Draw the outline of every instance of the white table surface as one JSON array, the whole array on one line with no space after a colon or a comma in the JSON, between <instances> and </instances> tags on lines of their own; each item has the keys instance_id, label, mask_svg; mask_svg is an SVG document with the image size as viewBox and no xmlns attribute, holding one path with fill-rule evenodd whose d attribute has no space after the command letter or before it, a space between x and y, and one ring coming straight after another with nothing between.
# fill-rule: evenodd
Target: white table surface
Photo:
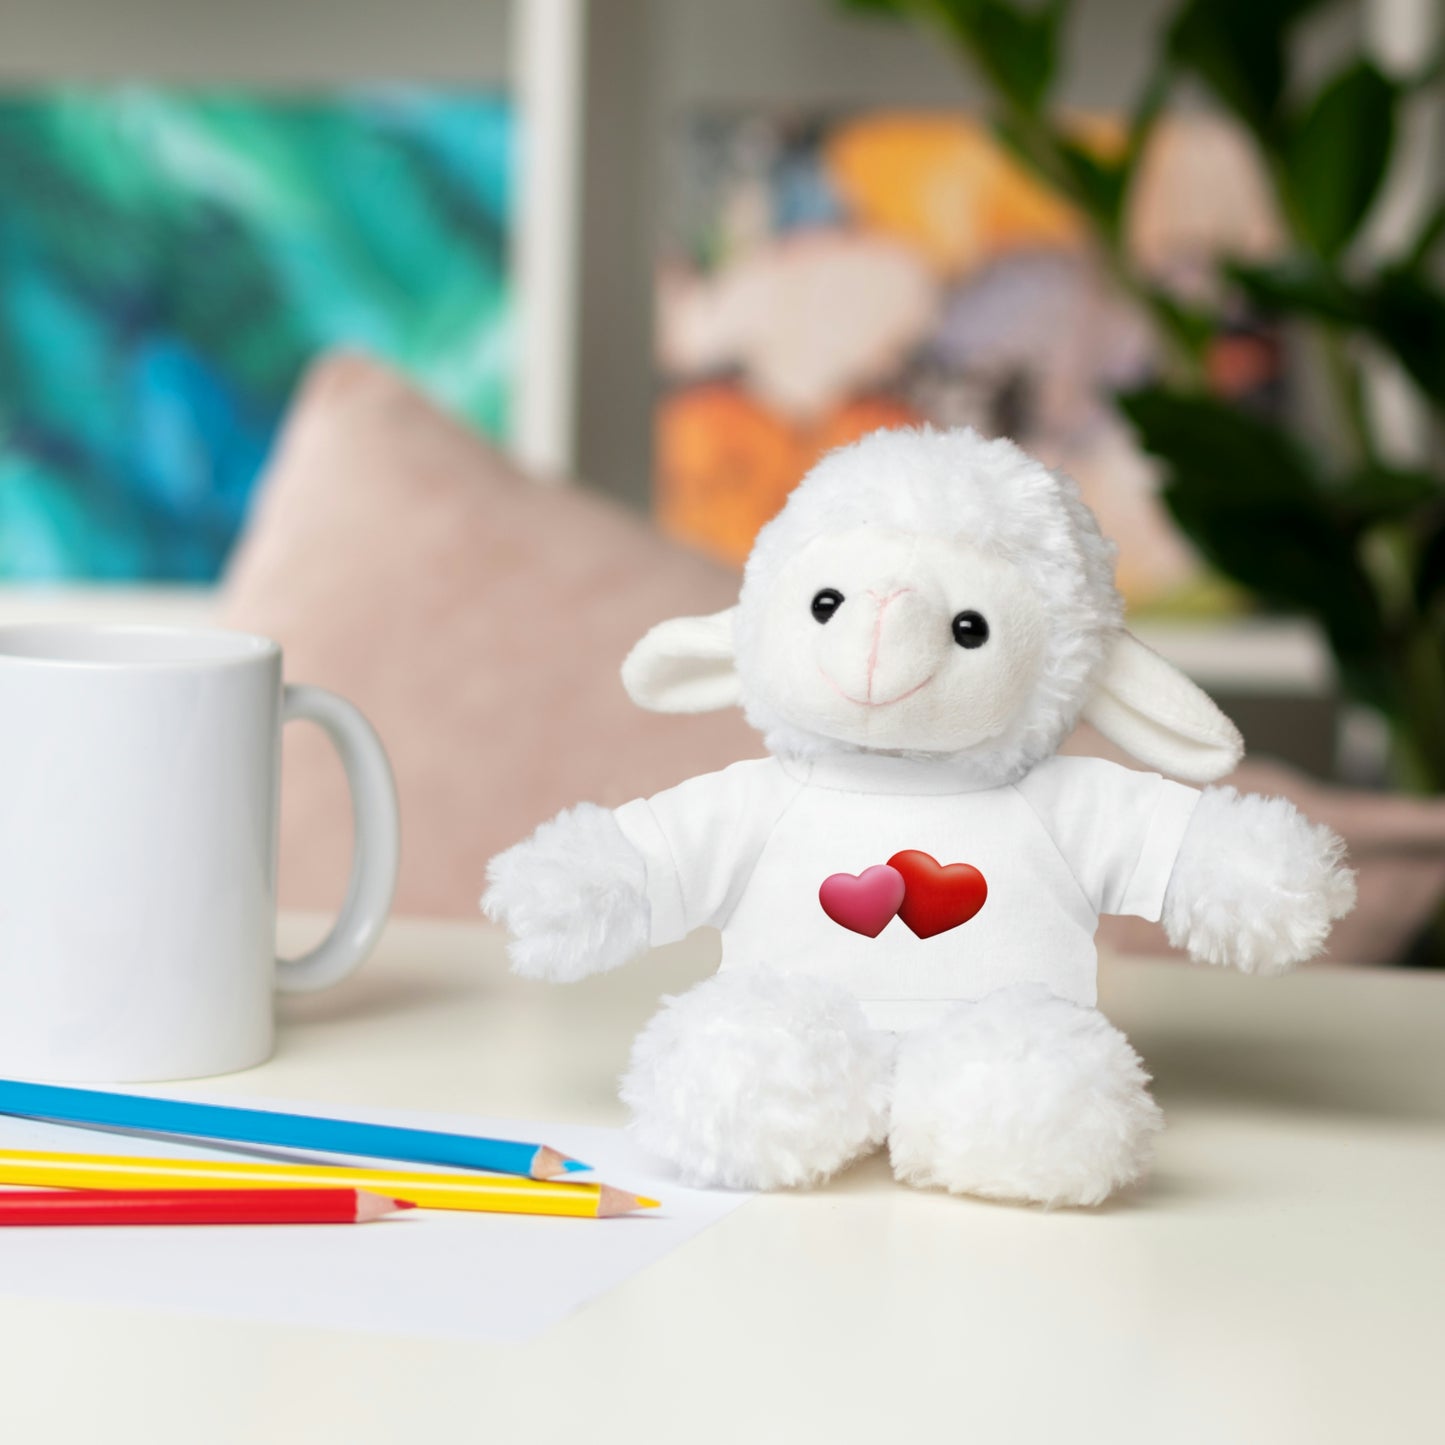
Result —
<instances>
[{"instance_id":1,"label":"white table surface","mask_svg":"<svg viewBox=\"0 0 1445 1445\"><path fill-rule=\"evenodd\" d=\"M1153 1181L1136 1194L1098 1212L1041 1212L923 1194L898 1186L875 1158L818 1192L759 1197L667 1259L525 1346L489 1346L304 1331L0 1297L0 1440L206 1445L492 1439L621 1441L790 1442L914 1439L1228 1445L1441 1440L1445 1347L1445 977L1323 967L1267 984L1181 965L1128 962L1105 967L1104 1006L1144 1053L1170 1121ZM659 997L708 971L716 945L704 935L615 974L563 989L523 983L505 974L499 936L481 926L397 922L364 972L328 994L286 1000L279 1055L261 1069L205 1084L207 1091L604 1123L621 1120L613 1089L629 1041Z\"/></svg>"}]
</instances>

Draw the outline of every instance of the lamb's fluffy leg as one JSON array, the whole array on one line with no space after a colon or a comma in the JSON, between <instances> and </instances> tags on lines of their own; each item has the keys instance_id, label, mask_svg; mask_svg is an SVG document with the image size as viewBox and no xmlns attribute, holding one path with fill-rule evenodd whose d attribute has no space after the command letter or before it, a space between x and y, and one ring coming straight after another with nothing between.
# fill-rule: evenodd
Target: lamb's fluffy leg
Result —
<instances>
[{"instance_id":1,"label":"lamb's fluffy leg","mask_svg":"<svg viewBox=\"0 0 1445 1445\"><path fill-rule=\"evenodd\" d=\"M1232 965L1247 973L1275 974L1320 953L1334 921L1348 913L1355 903L1355 874L1343 864L1344 844L1329 828L1309 822L1287 799L1239 794L1231 787L1205 789L1187 829L1165 897L1162 919L1171 942L1202 962Z\"/></svg>"},{"instance_id":2,"label":"lamb's fluffy leg","mask_svg":"<svg viewBox=\"0 0 1445 1445\"><path fill-rule=\"evenodd\" d=\"M669 998L636 1040L620 1093L633 1113L633 1132L643 1147L673 1163L686 1183L768 1189L817 1183L881 1143L886 1133L893 1039L870 1028L856 999L827 980L757 969L722 972L683 995Z\"/></svg>"},{"instance_id":3,"label":"lamb's fluffy leg","mask_svg":"<svg viewBox=\"0 0 1445 1445\"><path fill-rule=\"evenodd\" d=\"M650 924L645 861L625 837L611 811L585 802L544 823L527 839L491 859L487 871L488 888L480 903L489 919L506 927L512 937L507 950L515 973L562 983L616 967L647 950Z\"/></svg>"},{"instance_id":4,"label":"lamb's fluffy leg","mask_svg":"<svg viewBox=\"0 0 1445 1445\"><path fill-rule=\"evenodd\" d=\"M1002 990L980 1001L956 1006L937 1025L902 1036L896 1063L889 1144L894 1173L903 1182L995 1199L1058 1205L1094 1205L1147 1171L1162 1115L1147 1091L1148 1076L1127 1040L1101 1014L1031 987Z\"/></svg>"}]
</instances>

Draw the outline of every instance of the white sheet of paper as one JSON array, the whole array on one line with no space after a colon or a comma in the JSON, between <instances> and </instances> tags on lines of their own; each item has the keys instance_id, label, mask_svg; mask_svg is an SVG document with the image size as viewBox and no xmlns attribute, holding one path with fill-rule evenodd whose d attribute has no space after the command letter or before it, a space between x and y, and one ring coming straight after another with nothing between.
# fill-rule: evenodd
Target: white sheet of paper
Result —
<instances>
[{"instance_id":1,"label":"white sheet of paper","mask_svg":"<svg viewBox=\"0 0 1445 1445\"><path fill-rule=\"evenodd\" d=\"M546 1143L595 1167L579 1181L599 1180L661 1201L662 1207L636 1215L598 1220L416 1210L359 1226L0 1228L0 1291L7 1295L148 1307L278 1324L472 1340L517 1341L534 1335L655 1262L745 1202L746 1194L686 1189L669 1178L619 1130L400 1111L347 1111L369 1121ZM240 1146L205 1148L174 1139L95 1131L0 1116L0 1149L234 1159ZM246 1150L246 1156L364 1164L376 1161ZM299 1112L327 1112L267 1098L255 1106Z\"/></svg>"}]
</instances>

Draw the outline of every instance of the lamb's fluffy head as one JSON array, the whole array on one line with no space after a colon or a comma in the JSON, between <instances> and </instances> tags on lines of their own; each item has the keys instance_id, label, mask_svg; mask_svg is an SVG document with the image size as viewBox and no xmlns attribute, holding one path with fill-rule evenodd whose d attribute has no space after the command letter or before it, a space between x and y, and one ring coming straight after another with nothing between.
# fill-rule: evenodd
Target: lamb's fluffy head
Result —
<instances>
[{"instance_id":1,"label":"lamb's fluffy head","mask_svg":"<svg viewBox=\"0 0 1445 1445\"><path fill-rule=\"evenodd\" d=\"M1072 482L1035 461L1008 440L988 440L967 429L941 432L926 428L877 432L820 460L759 535L746 565L738 606L724 615L664 623L639 644L623 669L633 698L658 710L694 711L740 701L772 752L795 757L842 751L870 751L953 760L981 784L1008 782L1054 751L1083 713L1136 755L1187 777L1214 777L1238 760L1238 735L1202 693L1122 631L1122 602L1113 583L1114 546L1103 538Z\"/></svg>"},{"instance_id":2,"label":"lamb's fluffy head","mask_svg":"<svg viewBox=\"0 0 1445 1445\"><path fill-rule=\"evenodd\" d=\"M737 667L749 718L776 751L796 754L843 746L953 755L970 752L984 773L1014 775L1055 749L1075 720L1123 612L1113 581L1114 553L1070 484L1005 440L987 441L972 431L881 431L823 458L759 535L747 564L736 620ZM843 597L822 625L814 617L813 598L830 591Z\"/></svg>"}]
</instances>

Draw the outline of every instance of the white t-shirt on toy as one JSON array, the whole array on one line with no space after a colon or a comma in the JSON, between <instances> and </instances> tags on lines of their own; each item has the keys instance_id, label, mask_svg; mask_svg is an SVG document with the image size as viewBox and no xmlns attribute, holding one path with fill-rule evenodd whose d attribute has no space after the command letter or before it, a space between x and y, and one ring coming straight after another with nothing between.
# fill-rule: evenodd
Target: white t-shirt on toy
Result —
<instances>
[{"instance_id":1,"label":"white t-shirt on toy","mask_svg":"<svg viewBox=\"0 0 1445 1445\"><path fill-rule=\"evenodd\" d=\"M773 758L739 763L616 810L623 833L645 858L653 945L674 941L701 925L722 930L724 969L763 967L828 977L855 993L878 1028L908 1028L927 1021L949 1001L980 998L1001 987L1033 982L1084 1006L1096 1003L1096 926L1102 912L1156 919L1199 791L1160 777L1091 758L1051 757L1013 785L969 790L946 765L863 753L806 762Z\"/></svg>"}]
</instances>

